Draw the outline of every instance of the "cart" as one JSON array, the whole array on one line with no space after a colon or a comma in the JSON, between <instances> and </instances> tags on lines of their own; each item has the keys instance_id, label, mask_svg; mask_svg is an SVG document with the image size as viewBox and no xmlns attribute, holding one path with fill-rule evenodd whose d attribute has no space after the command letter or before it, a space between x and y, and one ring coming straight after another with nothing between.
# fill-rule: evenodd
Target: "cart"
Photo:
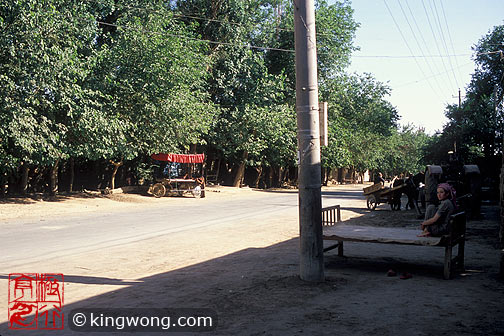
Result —
<instances>
[{"instance_id":1,"label":"cart","mask_svg":"<svg viewBox=\"0 0 504 336\"><path fill-rule=\"evenodd\" d=\"M152 154L151 157L156 162L155 183L150 185L148 192L158 198L166 195L173 196L182 196L185 194L190 194L196 198L205 197L205 183L203 175L203 163L205 158L204 154L161 154Z\"/></svg>"},{"instance_id":2,"label":"cart","mask_svg":"<svg viewBox=\"0 0 504 336\"><path fill-rule=\"evenodd\" d=\"M363 191L367 201L367 208L370 210L374 210L381 203L386 203L390 204L392 210L400 210L400 200L402 189L406 187L406 184L402 184L398 186L392 188L388 188L384 187L382 183L377 183L372 186L364 188Z\"/></svg>"}]
</instances>

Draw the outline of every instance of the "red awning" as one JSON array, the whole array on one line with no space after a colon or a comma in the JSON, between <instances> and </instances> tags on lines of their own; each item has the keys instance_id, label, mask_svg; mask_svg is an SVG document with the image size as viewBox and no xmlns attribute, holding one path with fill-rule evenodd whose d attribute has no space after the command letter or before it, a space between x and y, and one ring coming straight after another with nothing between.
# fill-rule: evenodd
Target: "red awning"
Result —
<instances>
[{"instance_id":1,"label":"red awning","mask_svg":"<svg viewBox=\"0 0 504 336\"><path fill-rule=\"evenodd\" d=\"M204 154L170 154L160 153L158 154L152 154L151 157L152 159L160 161L165 161L181 163L203 163L205 158Z\"/></svg>"}]
</instances>

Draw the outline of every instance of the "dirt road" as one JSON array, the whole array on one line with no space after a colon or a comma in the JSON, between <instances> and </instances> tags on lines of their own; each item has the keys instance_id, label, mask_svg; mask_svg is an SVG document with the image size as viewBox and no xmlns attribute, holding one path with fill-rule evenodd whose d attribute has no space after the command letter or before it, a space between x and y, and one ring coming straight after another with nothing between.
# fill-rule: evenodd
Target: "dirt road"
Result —
<instances>
[{"instance_id":1,"label":"dirt road","mask_svg":"<svg viewBox=\"0 0 504 336\"><path fill-rule=\"evenodd\" d=\"M504 283L497 278L498 264L497 236L498 226L496 207L484 206L485 219L468 222L469 241L466 248L466 272L448 281L442 279L443 249L392 245L347 243L345 258L337 257L334 251L326 255L326 282L319 284L307 284L298 279L298 234L297 211L283 211L280 216L266 216L259 222L252 220L238 229L232 222L225 223L216 230L210 226L199 228L192 233L178 232L99 250L64 256L11 268L0 267L0 325L0 335L21 335L33 333L8 330L7 318L8 274L18 272L42 273L48 272L65 274L65 313L78 308L155 308L210 308L218 314L218 328L206 334L225 335L362 335L372 334L395 335L504 335ZM45 218L50 223L52 218L87 213L115 213L136 208L159 207L175 202L188 205L188 215L192 213L190 199L171 198L155 199L137 195L115 195L110 198L93 197L73 197L56 202L13 200L0 204L0 224L28 218ZM353 224L391 226L415 226L417 222L412 211L391 212L385 205L372 212L365 211L365 202L361 196L362 185L331 188L325 191L324 205L342 203L343 219ZM263 197L264 192L226 188L210 193L205 202L226 202L230 199ZM407 280L385 276L388 269L411 273L413 277ZM50 331L49 335L67 335L73 333L67 328L62 331Z\"/></svg>"}]
</instances>

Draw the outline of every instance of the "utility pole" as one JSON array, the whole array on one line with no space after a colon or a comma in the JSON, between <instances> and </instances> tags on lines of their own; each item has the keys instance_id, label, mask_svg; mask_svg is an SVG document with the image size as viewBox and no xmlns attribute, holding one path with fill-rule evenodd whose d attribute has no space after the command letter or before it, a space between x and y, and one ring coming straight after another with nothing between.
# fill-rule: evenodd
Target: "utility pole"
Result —
<instances>
[{"instance_id":1,"label":"utility pole","mask_svg":"<svg viewBox=\"0 0 504 336\"><path fill-rule=\"evenodd\" d=\"M460 113L461 105L461 100L462 96L461 95L461 91L459 87L458 92L458 109ZM457 154L457 144L455 140L454 145L454 149L455 157ZM456 96L452 96L453 98L457 98Z\"/></svg>"},{"instance_id":2,"label":"utility pole","mask_svg":"<svg viewBox=\"0 0 504 336\"><path fill-rule=\"evenodd\" d=\"M461 100L462 96L461 95L461 91L459 87L458 92L458 107L460 111L461 105ZM457 96L453 96L452 94L452 98L457 98Z\"/></svg>"},{"instance_id":3,"label":"utility pole","mask_svg":"<svg viewBox=\"0 0 504 336\"><path fill-rule=\"evenodd\" d=\"M316 43L314 0L294 0L295 41L296 73L296 100L298 149L299 153L299 213L300 235L300 278L305 281L318 282L324 281L323 246L322 235L321 210L321 174L319 116Z\"/></svg>"},{"instance_id":4,"label":"utility pole","mask_svg":"<svg viewBox=\"0 0 504 336\"><path fill-rule=\"evenodd\" d=\"M501 251L500 256L500 271L499 273L501 278L504 279L504 135L502 141L502 146L501 150L502 158L499 193L500 195L500 210L501 218L499 234L499 239ZM494 105L495 115L497 119L497 117L501 103L501 98L499 95L499 89L498 84L495 84L494 89ZM502 75L500 83L502 83L502 78L504 78L504 74Z\"/></svg>"}]
</instances>

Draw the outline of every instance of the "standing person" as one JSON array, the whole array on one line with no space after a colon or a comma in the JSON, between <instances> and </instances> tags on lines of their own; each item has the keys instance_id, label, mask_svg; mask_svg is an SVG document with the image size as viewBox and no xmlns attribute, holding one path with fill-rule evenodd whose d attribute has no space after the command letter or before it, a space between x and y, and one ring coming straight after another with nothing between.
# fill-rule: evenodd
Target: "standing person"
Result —
<instances>
[{"instance_id":1,"label":"standing person","mask_svg":"<svg viewBox=\"0 0 504 336\"><path fill-rule=\"evenodd\" d=\"M415 205L419 197L415 197L416 190L416 186L413 179L413 175L410 173L406 179L405 182L406 186L407 185L405 193L406 194L408 199L405 209L408 209L408 207L411 209L416 209Z\"/></svg>"},{"instance_id":2,"label":"standing person","mask_svg":"<svg viewBox=\"0 0 504 336\"><path fill-rule=\"evenodd\" d=\"M418 236L439 236L448 233L448 224L450 215L454 213L456 208L455 197L456 196L455 189L450 185L446 183L440 183L437 188L437 197L441 203L437 207L434 205L429 205L426 210L425 219L421 224L421 229L424 231Z\"/></svg>"}]
</instances>

